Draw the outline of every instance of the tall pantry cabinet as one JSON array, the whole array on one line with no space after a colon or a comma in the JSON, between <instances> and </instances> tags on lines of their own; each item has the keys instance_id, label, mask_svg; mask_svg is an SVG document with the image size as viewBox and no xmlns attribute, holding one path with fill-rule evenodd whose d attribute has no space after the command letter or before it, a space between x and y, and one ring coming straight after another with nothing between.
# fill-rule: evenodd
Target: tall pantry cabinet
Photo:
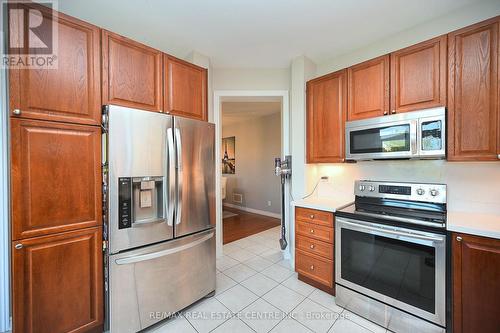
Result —
<instances>
[{"instance_id":1,"label":"tall pantry cabinet","mask_svg":"<svg viewBox=\"0 0 500 333\"><path fill-rule=\"evenodd\" d=\"M15 333L42 332L102 332L103 320L102 226L100 115L101 96L100 77L100 28L32 3L17 5L26 15L30 9L36 9L47 19L57 25L58 35L58 69L11 69L9 73L11 152L11 226L13 329ZM20 38L27 29L26 21L16 30L10 30L11 36Z\"/></svg>"}]
</instances>

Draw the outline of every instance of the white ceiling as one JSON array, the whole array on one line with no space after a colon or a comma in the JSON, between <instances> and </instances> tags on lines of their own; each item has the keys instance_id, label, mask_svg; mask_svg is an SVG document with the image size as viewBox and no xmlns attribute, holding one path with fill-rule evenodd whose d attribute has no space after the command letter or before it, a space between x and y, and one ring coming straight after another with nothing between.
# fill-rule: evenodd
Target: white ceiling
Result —
<instances>
[{"instance_id":1,"label":"white ceiling","mask_svg":"<svg viewBox=\"0 0 500 333\"><path fill-rule=\"evenodd\" d=\"M305 55L319 63L362 47L388 36L438 17L464 6L481 0L255 0L251 1L231 0L59 0L59 10L150 45L179 57L185 57L193 50L209 56L215 68L286 68L294 56Z\"/></svg>"},{"instance_id":2,"label":"white ceiling","mask_svg":"<svg viewBox=\"0 0 500 333\"><path fill-rule=\"evenodd\" d=\"M240 102L222 102L222 126L225 126L244 121L250 121L258 117L268 116L274 114L281 112L281 102L272 101L258 102L238 101Z\"/></svg>"}]
</instances>

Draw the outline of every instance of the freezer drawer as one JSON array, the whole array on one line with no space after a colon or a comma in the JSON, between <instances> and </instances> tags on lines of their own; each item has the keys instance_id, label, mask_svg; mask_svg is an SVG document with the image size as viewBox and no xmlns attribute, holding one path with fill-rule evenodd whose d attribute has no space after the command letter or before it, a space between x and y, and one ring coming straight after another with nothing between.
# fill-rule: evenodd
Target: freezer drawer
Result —
<instances>
[{"instance_id":1,"label":"freezer drawer","mask_svg":"<svg viewBox=\"0 0 500 333\"><path fill-rule=\"evenodd\" d=\"M109 256L110 272L109 309L110 333L116 333L137 332L165 318L169 315L186 307L215 290L215 231L212 229L179 239L170 241L136 250Z\"/></svg>"}]
</instances>

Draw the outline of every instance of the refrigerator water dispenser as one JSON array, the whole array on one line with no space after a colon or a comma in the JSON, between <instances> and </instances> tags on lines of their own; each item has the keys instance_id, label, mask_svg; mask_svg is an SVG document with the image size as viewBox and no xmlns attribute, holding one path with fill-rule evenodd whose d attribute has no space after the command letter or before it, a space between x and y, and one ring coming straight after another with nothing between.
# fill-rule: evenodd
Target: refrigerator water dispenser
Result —
<instances>
[{"instance_id":1,"label":"refrigerator water dispenser","mask_svg":"<svg viewBox=\"0 0 500 333\"><path fill-rule=\"evenodd\" d=\"M161 221L165 219L163 203L164 191L164 177L119 177L119 229L129 228L135 225L146 223Z\"/></svg>"}]
</instances>

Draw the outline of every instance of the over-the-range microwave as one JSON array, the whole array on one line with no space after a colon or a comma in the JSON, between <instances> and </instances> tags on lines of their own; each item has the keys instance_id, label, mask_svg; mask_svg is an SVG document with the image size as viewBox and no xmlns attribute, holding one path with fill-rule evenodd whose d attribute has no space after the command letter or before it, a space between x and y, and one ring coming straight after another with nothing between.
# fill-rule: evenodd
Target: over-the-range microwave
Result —
<instances>
[{"instance_id":1,"label":"over-the-range microwave","mask_svg":"<svg viewBox=\"0 0 500 333\"><path fill-rule=\"evenodd\" d=\"M429 109L354 121L346 122L346 160L397 159L440 159L446 156L446 107L438 107Z\"/></svg>"}]
</instances>

